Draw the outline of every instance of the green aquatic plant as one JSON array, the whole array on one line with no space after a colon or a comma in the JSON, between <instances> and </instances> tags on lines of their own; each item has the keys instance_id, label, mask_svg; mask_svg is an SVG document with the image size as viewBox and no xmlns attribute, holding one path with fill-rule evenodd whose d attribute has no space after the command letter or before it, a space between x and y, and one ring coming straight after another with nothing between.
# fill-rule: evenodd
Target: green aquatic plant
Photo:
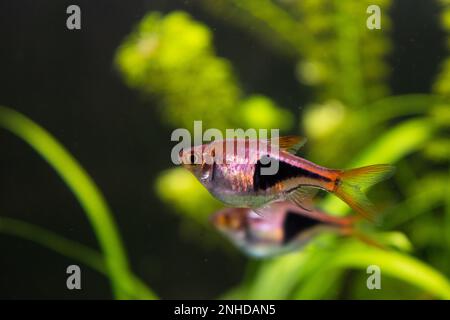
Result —
<instances>
[{"instance_id":1,"label":"green aquatic plant","mask_svg":"<svg viewBox=\"0 0 450 320\"><path fill-rule=\"evenodd\" d=\"M275 296L275 298L284 299L291 297L296 298L306 298L311 299L324 297L327 291L322 288L319 294L313 294L315 288L320 288L324 278L329 276L330 281L339 274L339 269L352 268L365 268L369 265L378 265L386 274L413 284L420 287L441 298L449 299L450 289L450 284L443 275L424 264L418 260L403 253L382 250L359 245L330 247L325 250L312 250L294 255L288 258L281 257L279 262L273 261L262 263L260 268L255 277L261 279L262 285L268 287L253 289L249 292L258 292L256 296L248 293L240 298L269 298L268 292L273 293L276 287L284 283L278 276L277 281L266 283L269 274L277 275L286 275L286 282L291 287L299 286L297 294L290 295L291 290L285 287L278 289L284 296ZM424 145L433 135L433 125L425 120L410 120L389 131L377 141L368 147L355 161L352 166L362 166L369 163L395 163ZM330 196L320 205L326 210L335 214L346 214L350 209L336 198ZM315 280L307 280L306 284L302 284L304 270L313 270L306 275ZM286 269L289 264L293 269L290 273ZM416 273L420 273L419 277L411 276ZM441 196L445 197L445 193L441 192ZM397 239L390 239L395 241L390 244L395 243Z\"/></svg>"},{"instance_id":2,"label":"green aquatic plant","mask_svg":"<svg viewBox=\"0 0 450 320\"><path fill-rule=\"evenodd\" d=\"M342 276L342 271L346 269L365 269L370 265L378 265L385 274L402 280L423 289L439 298L450 299L450 283L443 275L418 260L403 253L372 248L352 240L338 244L334 239L330 238L320 242L304 251L281 257L261 264L249 283L242 288L232 290L227 297L243 299L318 299L327 297L328 285L332 287L337 278ZM390 237L399 235L391 234L386 236ZM395 241L395 238L388 241Z\"/></svg>"},{"instance_id":3,"label":"green aquatic plant","mask_svg":"<svg viewBox=\"0 0 450 320\"><path fill-rule=\"evenodd\" d=\"M220 0L213 3L209 1L202 1L202 6L220 19L240 27L246 32L254 33L264 44L272 46L282 54L296 60L295 70L300 84L314 92L314 99L304 108L302 126L310 142L308 152L310 158L325 165L344 166L350 162L350 156L362 148L367 139L378 132L367 120L371 119L371 113L368 109L370 104L389 94L389 88L386 82L389 73L389 67L385 59L389 53L392 45L388 36L391 24L388 12L391 1L387 0L371 1L308 0L304 1L256 1ZM381 20L382 30L371 30L366 27L366 10L369 5L378 5L382 11ZM353 142L344 155L338 150L350 137ZM323 114L317 126L313 126L313 121L309 121L309 115ZM356 137L353 132L360 132Z\"/></svg>"},{"instance_id":4,"label":"green aquatic plant","mask_svg":"<svg viewBox=\"0 0 450 320\"><path fill-rule=\"evenodd\" d=\"M433 88L435 92L448 96L450 93L450 57L446 58L442 65L442 70L437 79L435 83ZM450 1L446 0L440 0L442 7L442 18L441 20L443 28L447 34L447 47L450 48L449 36L450 34Z\"/></svg>"},{"instance_id":5,"label":"green aquatic plant","mask_svg":"<svg viewBox=\"0 0 450 320\"><path fill-rule=\"evenodd\" d=\"M303 151L305 157L326 166L348 168L383 162L395 164L398 172L392 179L370 190L370 196L379 205L382 223L376 229L362 223L361 228L389 249L382 250L353 239L343 239L330 235L323 235L301 251L262 261L249 260L242 282L222 294L220 298L263 299L386 298L390 294L385 289L377 293L357 290L355 277L364 277L367 265L378 265L383 271L383 287L395 287L396 298L428 297L450 299L450 217L449 152L450 104L448 98L450 78L449 57L445 60L431 92L390 96L387 79L390 67L386 58L394 44L389 37L391 22L389 15L390 0L341 1L337 0L222 0L212 1L204 0L197 3L199 7L256 38L280 56L289 58L299 86L312 92L311 98L302 108L301 118L294 121L291 111L266 95L246 91L239 82L231 62L215 53L212 29L184 12L176 11L164 15L155 11L145 15L116 51L115 63L127 85L154 100L159 107L161 118L168 126L192 128L193 120L204 120L204 128L279 128L288 133L296 123L309 140ZM155 294L132 273L111 211L101 193L88 175L76 161L50 134L26 117L10 109L0 107L0 125L24 140L43 156L61 177L79 201L91 223L102 250L98 252L42 228L9 218L0 217L0 232L28 239L87 265L108 277L117 298L156 298ZM222 206L188 173L179 167L161 172L155 181L153 190L165 204L196 227L206 228L209 214ZM366 29L366 9L370 3L382 8L382 30ZM327 196L317 204L332 214L344 215L349 213L349 208L334 196ZM442 0L442 23L447 34L450 29L449 0Z\"/></svg>"},{"instance_id":6,"label":"green aquatic plant","mask_svg":"<svg viewBox=\"0 0 450 320\"><path fill-rule=\"evenodd\" d=\"M220 202L214 199L195 177L189 172L182 168L176 168L161 173L156 183L156 191L160 198L167 203L170 203L178 210L200 225L204 225L208 224L208 218L210 214L218 209L222 206ZM198 203L204 203L199 208ZM178 194L183 194L183 197L179 197Z\"/></svg>"},{"instance_id":7,"label":"green aquatic plant","mask_svg":"<svg viewBox=\"0 0 450 320\"><path fill-rule=\"evenodd\" d=\"M85 171L64 147L44 129L25 116L4 106L0 106L0 127L9 131L19 137L28 144L45 159L67 185L79 202L91 224L104 254L104 261L109 279L117 298L127 298L134 289L136 281L130 270L126 254L124 249L112 214L102 194L90 177ZM15 229L15 233L41 240L49 246L52 240L58 240L50 234L45 235L43 230L22 224L15 223L11 220L2 220L2 231L9 228ZM98 268L99 264L90 252L80 246L75 251L79 254L87 254L84 261L90 261L90 264ZM156 297L148 289L146 298ZM23 232L27 230L32 233ZM138 292L142 292L141 287Z\"/></svg>"},{"instance_id":8,"label":"green aquatic plant","mask_svg":"<svg viewBox=\"0 0 450 320\"><path fill-rule=\"evenodd\" d=\"M373 163L396 163L408 155L421 149L428 142L432 139L435 128L434 124L429 120L410 120L401 124L387 132L377 140L375 141L358 156L352 162L348 167L359 167ZM347 213L350 209L342 203L342 202L334 197L328 197L322 204L324 209L337 214Z\"/></svg>"},{"instance_id":9,"label":"green aquatic plant","mask_svg":"<svg viewBox=\"0 0 450 320\"><path fill-rule=\"evenodd\" d=\"M193 121L201 119L205 125L223 129L239 125L240 119L246 119L245 124L255 128L268 126L289 129L293 123L289 112L280 108L268 98L260 95L245 96L237 82L235 74L229 61L216 55L212 43L212 34L208 27L192 19L186 12L174 12L164 16L157 12L153 12L144 17L135 30L124 42L119 49L116 56L116 64L126 80L129 86L150 94L159 101L163 118L172 125L192 128ZM263 108L264 112L254 119L248 116L256 107Z\"/></svg>"},{"instance_id":10,"label":"green aquatic plant","mask_svg":"<svg viewBox=\"0 0 450 320\"><path fill-rule=\"evenodd\" d=\"M390 67L386 59L393 45L388 33L392 24L389 15L390 0L365 1L312 0L272 1L204 0L199 4L205 11L253 36L280 55L295 61L293 68L297 75L299 85L313 90L313 97L302 109L300 128L310 140L305 149L308 158L323 165L346 168L386 162L397 165L397 173L385 189L375 187L371 194L381 206L380 210L385 212L380 229L399 228L398 232L375 232L376 236L385 238L385 243L398 249L384 251L352 241L343 242L333 238L322 240L307 250L262 262L250 262L243 282L222 296L229 298L338 298L347 270L364 268L368 263L380 265L388 277L384 280L388 285L395 285L395 279L399 279L433 296L445 299L449 298L448 268L450 259L449 233L450 221L448 198L448 140L446 134L450 125L447 93L448 79L446 62L432 93L412 93L399 96L389 96L388 78ZM162 174L156 181L156 191L162 200L191 221L204 226L208 212L215 210L218 204L193 178L178 169L172 169ZM269 114L276 114L279 108L275 102L266 99L270 109L256 103L243 112L245 104L236 101L228 108L238 116L226 124L236 127L252 127L253 123L247 121ZM162 77L154 87L150 81L154 75L146 74L148 87L140 91L170 99L173 92L163 88L175 82ZM366 29L367 6L377 4L382 10L381 30ZM329 196L318 204L333 214L349 214L349 208L335 197ZM205 105L213 106L215 100L210 94L199 98L185 93L184 98L190 100L186 110L195 113ZM167 75L174 70L162 67L157 58L148 57L146 65L159 65L158 71ZM431 246L437 254L426 257L427 261L443 273L419 260L424 258L422 250ZM126 79L132 72L120 59L124 51L118 50L117 60ZM158 30L180 12L159 16ZM278 121L271 122L260 121L258 127L271 128L288 117L288 113ZM210 127L224 128L222 120L206 118ZM182 188L182 193L190 195L188 201L179 201L173 192ZM447 31L448 1L442 1L444 25ZM127 49L136 51L136 43L127 39ZM233 86L239 97L245 95L233 79ZM186 23L185 28L178 36L191 33ZM202 55L189 57L202 65L198 60ZM203 87L202 79L196 79L196 85ZM187 18L193 26L201 23ZM135 31L128 39L133 39L140 31ZM160 41L175 41L167 36ZM323 285L323 278L329 279L327 286ZM142 23L149 19L151 15L144 18Z\"/></svg>"},{"instance_id":11,"label":"green aquatic plant","mask_svg":"<svg viewBox=\"0 0 450 320\"><path fill-rule=\"evenodd\" d=\"M382 30L369 30L366 26L366 10L369 5L378 5L384 13L389 10L390 0L361 1L317 0L288 1L252 0L247 1L231 0L221 0L213 2L205 0L201 2L205 9L214 14L220 19L238 25L246 32L251 32L260 38L261 42L272 45L283 53L298 60L296 69L300 82L313 88L317 94L316 100L338 99L346 105L358 107L367 102L385 96L388 91L385 81L389 69L384 59L391 47L390 41L386 36L390 27L389 15L385 14L381 16Z\"/></svg>"},{"instance_id":12,"label":"green aquatic plant","mask_svg":"<svg viewBox=\"0 0 450 320\"><path fill-rule=\"evenodd\" d=\"M160 102L163 119L174 126L180 126L192 129L193 122L199 119L203 120L203 127L213 127L221 129L236 127L245 128L277 128L288 131L294 124L292 113L279 107L273 100L260 94L246 95L241 90L229 61L216 55L212 43L212 34L208 27L192 18L185 12L173 12L165 16L155 11L145 16L117 51L115 62L129 86L149 94ZM174 169L161 174L156 183L156 191L163 200L171 203L180 211L191 216L199 225L205 225L207 221L206 216L219 207L218 202L208 195L192 177L181 170ZM188 194L187 201L175 196L174 188L183 190L182 194Z\"/></svg>"},{"instance_id":13,"label":"green aquatic plant","mask_svg":"<svg viewBox=\"0 0 450 320\"><path fill-rule=\"evenodd\" d=\"M0 217L0 233L6 234L24 239L29 240L46 248L67 257L73 259L110 278L108 269L106 265L104 257L98 252L86 246L63 237L50 231L34 225L12 218ZM136 299L153 299L156 297L141 280L133 275L131 276L132 287L119 280L117 284L121 293L119 297L124 297Z\"/></svg>"}]
</instances>

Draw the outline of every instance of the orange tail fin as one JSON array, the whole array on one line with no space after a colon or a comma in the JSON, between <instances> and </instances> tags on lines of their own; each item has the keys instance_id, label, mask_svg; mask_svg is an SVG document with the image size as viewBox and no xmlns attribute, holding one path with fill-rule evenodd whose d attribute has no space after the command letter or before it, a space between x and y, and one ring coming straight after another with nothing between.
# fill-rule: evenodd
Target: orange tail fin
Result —
<instances>
[{"instance_id":1,"label":"orange tail fin","mask_svg":"<svg viewBox=\"0 0 450 320\"><path fill-rule=\"evenodd\" d=\"M374 221L375 209L373 205L362 190L363 190L393 175L395 168L390 165L381 164L379 165L374 165L343 171L340 177L340 181L335 191L335 194L350 206L354 210L369 220Z\"/></svg>"}]
</instances>

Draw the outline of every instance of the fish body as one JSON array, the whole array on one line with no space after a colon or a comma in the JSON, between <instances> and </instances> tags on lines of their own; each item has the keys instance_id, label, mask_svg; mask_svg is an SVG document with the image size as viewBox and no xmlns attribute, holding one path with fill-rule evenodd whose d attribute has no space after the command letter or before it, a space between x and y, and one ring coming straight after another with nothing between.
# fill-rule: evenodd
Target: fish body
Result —
<instances>
[{"instance_id":1,"label":"fish body","mask_svg":"<svg viewBox=\"0 0 450 320\"><path fill-rule=\"evenodd\" d=\"M325 168L300 157L289 151L289 146L299 141L290 137L280 138L279 145L274 145L271 140L258 140L242 139L220 140L191 148L180 153L181 161L186 168L191 171L211 194L228 206L257 209L279 201L290 201L306 209L306 204L314 194L314 189L320 189L335 194L347 203L356 211L366 217L371 217L374 211L370 203L361 190L362 187L367 187L388 177L393 171L393 167L389 165L375 165L346 171L342 170ZM268 171L273 164L278 169L272 174L265 174L264 170Z\"/></svg>"},{"instance_id":2,"label":"fish body","mask_svg":"<svg viewBox=\"0 0 450 320\"><path fill-rule=\"evenodd\" d=\"M316 210L307 211L290 202L277 202L270 205L270 213L263 217L257 214L250 208L226 208L215 213L211 218L212 224L236 246L250 256L261 258L269 257L301 249L317 236L325 232L343 235L350 234L355 220L347 217L333 217L323 212Z\"/></svg>"},{"instance_id":3,"label":"fish body","mask_svg":"<svg viewBox=\"0 0 450 320\"><path fill-rule=\"evenodd\" d=\"M266 175L262 174L261 169L263 167L262 158L257 159L255 163L245 159L244 163L234 162L217 164L209 168L211 171L210 179L203 180L204 186L217 198L229 205L256 208L277 200L286 200L289 194L300 186L310 186L332 192L337 181L337 174L332 171L314 164L304 159L295 156L281 150L278 154L270 154L263 156L273 161L277 161L279 168L278 173L271 175Z\"/></svg>"},{"instance_id":4,"label":"fish body","mask_svg":"<svg viewBox=\"0 0 450 320\"><path fill-rule=\"evenodd\" d=\"M204 160L210 158L212 152L217 159L218 157L217 149L221 148L221 161L215 161L209 164L203 163L199 166L187 166L207 189L217 198L228 205L233 206L256 208L276 200L284 200L287 194L301 186L311 186L329 191L332 191L337 180L337 171L328 169L320 166L282 150L272 150L266 141L258 141L259 145L251 145L250 140L234 139L235 148L233 152L227 150L227 140L217 141L188 150L187 154L193 153ZM278 162L279 169L275 175L264 175L261 169L267 166L267 160ZM261 153L261 149L268 150Z\"/></svg>"}]
</instances>

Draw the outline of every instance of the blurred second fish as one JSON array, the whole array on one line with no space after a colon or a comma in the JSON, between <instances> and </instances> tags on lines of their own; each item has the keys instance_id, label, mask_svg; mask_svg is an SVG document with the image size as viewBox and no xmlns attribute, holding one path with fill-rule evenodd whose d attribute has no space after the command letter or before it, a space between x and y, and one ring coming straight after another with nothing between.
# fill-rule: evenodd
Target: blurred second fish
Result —
<instances>
[{"instance_id":1,"label":"blurred second fish","mask_svg":"<svg viewBox=\"0 0 450 320\"><path fill-rule=\"evenodd\" d=\"M307 211L289 202L278 202L271 204L269 213L263 217L254 212L251 208L225 208L215 213L211 218L211 223L234 244L248 255L261 258L268 257L300 249L307 244L318 235L326 232L330 232L342 235L356 235L353 226L357 218L353 217L334 217L318 210Z\"/></svg>"}]
</instances>

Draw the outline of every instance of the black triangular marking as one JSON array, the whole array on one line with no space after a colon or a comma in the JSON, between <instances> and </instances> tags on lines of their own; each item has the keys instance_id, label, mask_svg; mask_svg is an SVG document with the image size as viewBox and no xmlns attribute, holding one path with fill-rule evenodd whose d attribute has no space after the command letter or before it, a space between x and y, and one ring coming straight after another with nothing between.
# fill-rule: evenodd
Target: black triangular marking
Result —
<instances>
[{"instance_id":1,"label":"black triangular marking","mask_svg":"<svg viewBox=\"0 0 450 320\"><path fill-rule=\"evenodd\" d=\"M291 178L301 177L305 177L322 180L331 181L326 177L322 176L299 167L294 166L290 164L268 156L262 156L261 159L256 162L255 167L253 178L253 187L255 191L261 190L265 190L277 184L278 183ZM272 162L278 162L278 171L273 175L261 175L261 169L270 167Z\"/></svg>"},{"instance_id":2,"label":"black triangular marking","mask_svg":"<svg viewBox=\"0 0 450 320\"><path fill-rule=\"evenodd\" d=\"M322 222L304 215L302 215L293 211L287 211L285 220L283 224L283 242L284 244L288 243L298 236L302 232L315 226L322 224Z\"/></svg>"}]
</instances>

